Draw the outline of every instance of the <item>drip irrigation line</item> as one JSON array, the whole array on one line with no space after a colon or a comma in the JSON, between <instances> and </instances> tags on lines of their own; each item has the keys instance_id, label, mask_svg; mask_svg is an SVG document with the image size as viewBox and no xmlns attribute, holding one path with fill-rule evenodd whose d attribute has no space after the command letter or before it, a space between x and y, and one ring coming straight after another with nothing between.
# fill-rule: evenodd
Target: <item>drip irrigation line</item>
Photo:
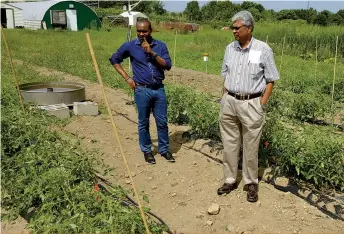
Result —
<instances>
[{"instance_id":1,"label":"drip irrigation line","mask_svg":"<svg viewBox=\"0 0 344 234\"><path fill-rule=\"evenodd\" d=\"M103 184L99 183L98 184L99 188L103 189L103 191L109 195L111 195L114 200L120 201L123 206L132 206L138 209L139 207L137 203L130 197L126 194L124 195L127 200L122 200L117 196L111 193ZM170 234L174 234L173 233L163 219L158 216L152 212L150 211L145 211L146 215L148 214L148 215L152 216L156 219L163 225L167 228L166 232ZM111 183L109 181L97 174L96 173L96 177L102 181L105 184L113 189L115 189Z\"/></svg>"}]
</instances>

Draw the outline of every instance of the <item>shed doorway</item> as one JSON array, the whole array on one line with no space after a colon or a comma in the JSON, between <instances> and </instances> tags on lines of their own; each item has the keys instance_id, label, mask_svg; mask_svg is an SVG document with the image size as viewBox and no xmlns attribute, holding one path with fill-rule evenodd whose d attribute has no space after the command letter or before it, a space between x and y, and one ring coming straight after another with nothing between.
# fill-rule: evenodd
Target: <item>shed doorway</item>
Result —
<instances>
[{"instance_id":1,"label":"shed doorway","mask_svg":"<svg viewBox=\"0 0 344 234\"><path fill-rule=\"evenodd\" d=\"M1 8L1 24L3 28L14 28L15 24L14 26L14 18L13 9L11 9Z\"/></svg>"}]
</instances>

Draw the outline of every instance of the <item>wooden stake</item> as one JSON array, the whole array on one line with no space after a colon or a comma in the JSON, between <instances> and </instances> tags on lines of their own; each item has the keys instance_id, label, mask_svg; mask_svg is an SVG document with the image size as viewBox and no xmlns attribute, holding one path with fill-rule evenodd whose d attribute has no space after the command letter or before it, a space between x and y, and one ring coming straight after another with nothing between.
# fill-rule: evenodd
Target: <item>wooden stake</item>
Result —
<instances>
[{"instance_id":1,"label":"wooden stake","mask_svg":"<svg viewBox=\"0 0 344 234\"><path fill-rule=\"evenodd\" d=\"M283 59L284 51L286 36L287 35L284 35L282 47L281 61L280 66L280 74L281 72Z\"/></svg>"},{"instance_id":2,"label":"wooden stake","mask_svg":"<svg viewBox=\"0 0 344 234\"><path fill-rule=\"evenodd\" d=\"M266 37L266 44L268 44L268 34Z\"/></svg>"},{"instance_id":3,"label":"wooden stake","mask_svg":"<svg viewBox=\"0 0 344 234\"><path fill-rule=\"evenodd\" d=\"M123 149L119 136L117 128L111 110L105 91L105 90L100 73L96 59L92 45L90 37L88 32L87 31L86 36L90 52L93 62L99 84L100 84L103 96L111 122L115 137L119 146L121 154L123 158L124 163L131 182L138 205L143 222L146 229L146 234L151 234L150 233L146 219L138 194L133 178L132 174L130 169L125 155Z\"/></svg>"},{"instance_id":4,"label":"wooden stake","mask_svg":"<svg viewBox=\"0 0 344 234\"><path fill-rule=\"evenodd\" d=\"M24 108L23 102L20 90L19 85L18 79L17 79L13 64L12 58L11 55L7 42L4 31L2 26L1 25L1 30L3 39L6 47L8 56L10 63L13 75L14 80L18 94L21 107L23 111L25 111Z\"/></svg>"},{"instance_id":5,"label":"wooden stake","mask_svg":"<svg viewBox=\"0 0 344 234\"><path fill-rule=\"evenodd\" d=\"M332 124L334 124L334 90L335 86L336 72L337 55L338 53L338 40L339 38L337 34L336 41L336 50L335 55L334 68L332 90L332 103L331 107L332 111Z\"/></svg>"},{"instance_id":6,"label":"wooden stake","mask_svg":"<svg viewBox=\"0 0 344 234\"><path fill-rule=\"evenodd\" d=\"M177 29L175 32L175 37L174 50L174 54L173 52L174 56L173 63L174 63L173 70L173 82L175 85L175 73L176 59L176 49L177 35Z\"/></svg>"},{"instance_id":7,"label":"wooden stake","mask_svg":"<svg viewBox=\"0 0 344 234\"><path fill-rule=\"evenodd\" d=\"M315 64L315 80L317 76L317 69L318 59L317 61L318 55L318 48L317 50L318 46L317 36L316 39L316 46L315 50L316 48L315 53L316 53L315 56L316 59Z\"/></svg>"}]
</instances>

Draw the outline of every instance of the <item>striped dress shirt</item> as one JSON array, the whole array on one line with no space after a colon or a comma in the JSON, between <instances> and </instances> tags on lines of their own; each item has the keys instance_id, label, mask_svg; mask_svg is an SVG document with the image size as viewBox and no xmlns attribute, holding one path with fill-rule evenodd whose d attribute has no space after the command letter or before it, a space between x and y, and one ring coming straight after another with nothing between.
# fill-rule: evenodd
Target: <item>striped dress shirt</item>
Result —
<instances>
[{"instance_id":1,"label":"striped dress shirt","mask_svg":"<svg viewBox=\"0 0 344 234\"><path fill-rule=\"evenodd\" d=\"M222 67L221 74L225 79L224 85L227 90L234 93L251 94L259 93L264 91L267 83L275 81L279 79L279 75L274 61L272 49L265 43L252 37L248 46L243 49L237 40L227 46L224 57Z\"/></svg>"}]
</instances>

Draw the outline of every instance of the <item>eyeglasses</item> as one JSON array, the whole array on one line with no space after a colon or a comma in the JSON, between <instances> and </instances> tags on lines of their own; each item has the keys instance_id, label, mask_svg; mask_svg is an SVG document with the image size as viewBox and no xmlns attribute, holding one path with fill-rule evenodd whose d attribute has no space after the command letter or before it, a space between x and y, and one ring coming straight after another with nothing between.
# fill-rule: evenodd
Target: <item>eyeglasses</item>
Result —
<instances>
[{"instance_id":1,"label":"eyeglasses","mask_svg":"<svg viewBox=\"0 0 344 234\"><path fill-rule=\"evenodd\" d=\"M241 28L245 26L246 25L241 25L243 26L237 27L231 26L230 29L233 30L237 31Z\"/></svg>"},{"instance_id":2,"label":"eyeglasses","mask_svg":"<svg viewBox=\"0 0 344 234\"><path fill-rule=\"evenodd\" d=\"M140 32L144 33L147 33L149 31L147 30L136 30L137 33L142 33Z\"/></svg>"}]
</instances>

